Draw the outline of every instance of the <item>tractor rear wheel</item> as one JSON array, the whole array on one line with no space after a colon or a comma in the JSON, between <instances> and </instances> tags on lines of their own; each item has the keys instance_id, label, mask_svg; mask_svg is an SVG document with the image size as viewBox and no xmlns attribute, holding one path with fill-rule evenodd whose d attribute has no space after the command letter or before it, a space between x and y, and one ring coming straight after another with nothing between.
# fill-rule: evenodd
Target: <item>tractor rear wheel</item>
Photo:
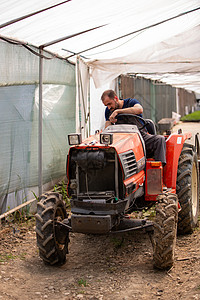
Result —
<instances>
[{"instance_id":1,"label":"tractor rear wheel","mask_svg":"<svg viewBox=\"0 0 200 300\"><path fill-rule=\"evenodd\" d=\"M172 267L174 261L174 257L176 240L177 231L178 209L178 205L177 196L174 194L162 194L157 197L156 210L156 215L154 224L153 247L153 260L155 268L164 269L168 269Z\"/></svg>"},{"instance_id":2,"label":"tractor rear wheel","mask_svg":"<svg viewBox=\"0 0 200 300\"><path fill-rule=\"evenodd\" d=\"M58 223L57 222L67 221L67 215L66 210L65 203L62 199L61 195L57 193L47 193L42 195L39 202L37 203L36 224L36 229L37 245L39 249L39 254L45 263L52 265L63 265L66 261L66 255L68 252L69 235L69 231L64 228L64 233L61 226L61 228L57 227Z\"/></svg>"},{"instance_id":3,"label":"tractor rear wheel","mask_svg":"<svg viewBox=\"0 0 200 300\"><path fill-rule=\"evenodd\" d=\"M177 179L176 186L178 198L181 208L178 217L178 233L184 234L187 233L191 233L193 229L198 223L199 203L199 175L197 155L194 151L192 145L188 144L184 144L179 160L178 165Z\"/></svg>"}]
</instances>

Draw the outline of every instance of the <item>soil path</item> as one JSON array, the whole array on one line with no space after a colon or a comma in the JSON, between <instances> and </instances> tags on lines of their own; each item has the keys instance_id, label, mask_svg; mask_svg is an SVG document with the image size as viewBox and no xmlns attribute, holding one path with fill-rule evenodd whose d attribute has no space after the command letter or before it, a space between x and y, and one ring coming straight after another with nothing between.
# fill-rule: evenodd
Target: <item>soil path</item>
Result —
<instances>
[{"instance_id":1,"label":"soil path","mask_svg":"<svg viewBox=\"0 0 200 300\"><path fill-rule=\"evenodd\" d=\"M12 226L3 227L0 233L0 299L6 300L11 299L20 299L24 300L33 299L59 299L63 300L74 299L122 299L126 300L133 299L188 299L200 299L200 232L198 227L191 235L179 236L177 240L175 263L173 267L170 271L159 271L154 269L152 263L152 248L150 240L147 234L141 231L136 233L128 233L123 236L119 235L100 236L76 234L71 234L70 239L69 253L67 256L67 261L65 265L61 267L51 267L44 264L39 257L36 245L36 239L33 225L30 228L25 225L18 227L15 224L15 228Z\"/></svg>"},{"instance_id":2,"label":"soil path","mask_svg":"<svg viewBox=\"0 0 200 300\"><path fill-rule=\"evenodd\" d=\"M56 300L85 299L102 300L113 299L120 300L143 299L147 300L152 299L166 300L171 299L179 299L184 300L200 299L200 234L199 227L190 235L182 236L178 236L176 247L175 263L172 269L168 271L159 271L154 269L152 263L152 246L148 235L142 231L120 235L95 236L93 235L71 234L70 239L69 251L66 264L61 267L51 267L44 264L39 257L36 242L36 238L34 229L35 221L32 221L27 224L17 225L15 224L0 226L0 299L5 300L19 300L41 299Z\"/></svg>"},{"instance_id":3,"label":"soil path","mask_svg":"<svg viewBox=\"0 0 200 300\"><path fill-rule=\"evenodd\" d=\"M175 125L172 129L172 132L177 132L178 129L182 129L183 134L184 133L187 132L191 132L192 134L192 135L191 139L186 142L188 142L194 145L195 143L195 134L199 133L200 135L200 122L179 122L179 123Z\"/></svg>"}]
</instances>

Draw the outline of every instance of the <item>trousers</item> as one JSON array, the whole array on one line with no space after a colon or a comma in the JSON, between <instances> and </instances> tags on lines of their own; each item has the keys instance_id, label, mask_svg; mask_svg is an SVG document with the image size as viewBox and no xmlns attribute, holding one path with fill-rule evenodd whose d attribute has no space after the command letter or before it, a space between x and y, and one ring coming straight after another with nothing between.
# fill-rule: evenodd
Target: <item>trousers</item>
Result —
<instances>
[{"instance_id":1,"label":"trousers","mask_svg":"<svg viewBox=\"0 0 200 300\"><path fill-rule=\"evenodd\" d=\"M161 161L165 166L166 162L166 144L164 136L158 135L152 135L142 130L141 129L141 134L144 140L146 151L147 157L151 157L155 159L155 161Z\"/></svg>"}]
</instances>

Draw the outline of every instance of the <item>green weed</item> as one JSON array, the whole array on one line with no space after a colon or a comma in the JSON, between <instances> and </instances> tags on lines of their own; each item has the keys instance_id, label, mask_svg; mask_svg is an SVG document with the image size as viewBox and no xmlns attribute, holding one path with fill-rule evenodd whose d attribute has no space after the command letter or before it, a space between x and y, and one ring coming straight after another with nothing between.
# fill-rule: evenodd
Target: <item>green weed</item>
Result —
<instances>
[{"instance_id":1,"label":"green weed","mask_svg":"<svg viewBox=\"0 0 200 300\"><path fill-rule=\"evenodd\" d=\"M85 294L85 291L79 291L78 294Z\"/></svg>"},{"instance_id":2,"label":"green weed","mask_svg":"<svg viewBox=\"0 0 200 300\"><path fill-rule=\"evenodd\" d=\"M67 184L63 181L60 183L55 185L54 188L54 192L57 192L61 194L63 198L63 199L66 203L67 208L71 207L70 206L70 201L67 194Z\"/></svg>"},{"instance_id":3,"label":"green weed","mask_svg":"<svg viewBox=\"0 0 200 300\"><path fill-rule=\"evenodd\" d=\"M30 213L30 206L28 205L10 214L6 217L6 221L11 224L12 223L16 223L21 224L27 222L34 217ZM7 211L8 213L10 210L10 206L8 206ZM24 203L24 199L23 202L21 203Z\"/></svg>"},{"instance_id":4,"label":"green weed","mask_svg":"<svg viewBox=\"0 0 200 300\"><path fill-rule=\"evenodd\" d=\"M25 260L26 256L26 253L22 253L19 255L14 255L11 253L9 254L0 254L0 262L7 262L11 260L13 260L19 258L22 260Z\"/></svg>"},{"instance_id":5,"label":"green weed","mask_svg":"<svg viewBox=\"0 0 200 300\"><path fill-rule=\"evenodd\" d=\"M87 281L85 279L81 278L78 280L78 285L81 286L82 286L86 287L87 285Z\"/></svg>"},{"instance_id":6,"label":"green weed","mask_svg":"<svg viewBox=\"0 0 200 300\"><path fill-rule=\"evenodd\" d=\"M38 196L37 198L37 196L32 190L32 192L34 196L38 203L40 200Z\"/></svg>"},{"instance_id":7,"label":"green weed","mask_svg":"<svg viewBox=\"0 0 200 300\"><path fill-rule=\"evenodd\" d=\"M17 258L17 256L15 256L12 254L5 254L1 255L0 253L0 262L6 262L10 260L12 260Z\"/></svg>"},{"instance_id":8,"label":"green weed","mask_svg":"<svg viewBox=\"0 0 200 300\"><path fill-rule=\"evenodd\" d=\"M21 260L25 260L26 256L27 253L25 252L26 253L21 253L19 256L19 257Z\"/></svg>"},{"instance_id":9,"label":"green weed","mask_svg":"<svg viewBox=\"0 0 200 300\"><path fill-rule=\"evenodd\" d=\"M149 220L153 220L154 219L156 215L155 206L151 207L151 208L147 210L143 210L142 214L142 218L144 219L148 218Z\"/></svg>"},{"instance_id":10,"label":"green weed","mask_svg":"<svg viewBox=\"0 0 200 300\"><path fill-rule=\"evenodd\" d=\"M115 237L111 239L111 241L113 244L113 245L116 249L121 248L124 244L124 238L123 237L121 238L117 238Z\"/></svg>"}]
</instances>

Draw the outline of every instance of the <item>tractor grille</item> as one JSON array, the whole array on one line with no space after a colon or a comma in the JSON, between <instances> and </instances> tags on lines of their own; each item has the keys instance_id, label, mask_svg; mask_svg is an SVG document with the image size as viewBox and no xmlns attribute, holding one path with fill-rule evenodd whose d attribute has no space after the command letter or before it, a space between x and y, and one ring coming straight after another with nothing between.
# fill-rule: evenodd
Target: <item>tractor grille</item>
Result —
<instances>
[{"instance_id":1,"label":"tractor grille","mask_svg":"<svg viewBox=\"0 0 200 300\"><path fill-rule=\"evenodd\" d=\"M133 175L137 173L137 164L134 153L132 150L130 150L124 153L120 154L119 155L123 168L125 177L125 179L128 178Z\"/></svg>"}]
</instances>

